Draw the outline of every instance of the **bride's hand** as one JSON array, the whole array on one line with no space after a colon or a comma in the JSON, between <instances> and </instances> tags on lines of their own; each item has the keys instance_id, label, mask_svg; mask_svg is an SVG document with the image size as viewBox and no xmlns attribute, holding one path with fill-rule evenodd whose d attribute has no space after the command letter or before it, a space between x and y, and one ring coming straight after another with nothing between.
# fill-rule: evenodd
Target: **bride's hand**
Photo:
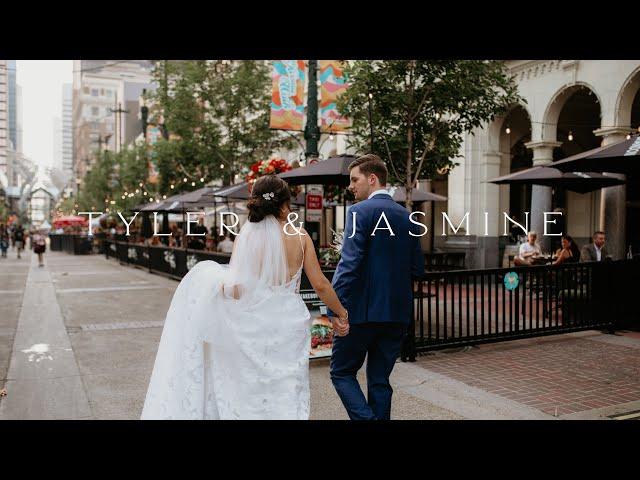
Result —
<instances>
[{"instance_id":1,"label":"bride's hand","mask_svg":"<svg viewBox=\"0 0 640 480\"><path fill-rule=\"evenodd\" d=\"M345 313L341 316L337 317L332 317L332 324L334 331L337 336L346 336L349 332L348 313L345 309Z\"/></svg>"}]
</instances>

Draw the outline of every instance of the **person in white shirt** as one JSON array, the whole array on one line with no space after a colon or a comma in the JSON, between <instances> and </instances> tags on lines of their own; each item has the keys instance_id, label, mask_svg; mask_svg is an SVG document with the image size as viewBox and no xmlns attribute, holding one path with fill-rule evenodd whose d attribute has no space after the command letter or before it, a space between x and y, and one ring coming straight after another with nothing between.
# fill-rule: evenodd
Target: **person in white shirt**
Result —
<instances>
[{"instance_id":1,"label":"person in white shirt","mask_svg":"<svg viewBox=\"0 0 640 480\"><path fill-rule=\"evenodd\" d=\"M234 243L230 239L228 235L225 235L224 240L221 241L217 246L217 250L218 252L227 253L231 254L233 251L233 247Z\"/></svg>"},{"instance_id":2,"label":"person in white shirt","mask_svg":"<svg viewBox=\"0 0 640 480\"><path fill-rule=\"evenodd\" d=\"M535 258L541 256L541 250L539 246L536 242L537 238L537 233L532 231L528 233L527 242L520 245L519 252L518 256L514 259L515 266L528 266L533 264Z\"/></svg>"}]
</instances>

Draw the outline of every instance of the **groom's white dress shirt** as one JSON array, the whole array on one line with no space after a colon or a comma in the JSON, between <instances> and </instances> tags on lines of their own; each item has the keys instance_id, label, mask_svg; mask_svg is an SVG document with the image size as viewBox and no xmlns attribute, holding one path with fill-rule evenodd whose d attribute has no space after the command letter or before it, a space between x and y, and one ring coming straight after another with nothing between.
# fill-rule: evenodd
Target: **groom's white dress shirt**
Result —
<instances>
[{"instance_id":1,"label":"groom's white dress shirt","mask_svg":"<svg viewBox=\"0 0 640 480\"><path fill-rule=\"evenodd\" d=\"M370 199L374 196L378 194L383 193L388 195L391 196L391 195L388 190L384 189L380 189L373 192L369 195L368 199Z\"/></svg>"}]
</instances>

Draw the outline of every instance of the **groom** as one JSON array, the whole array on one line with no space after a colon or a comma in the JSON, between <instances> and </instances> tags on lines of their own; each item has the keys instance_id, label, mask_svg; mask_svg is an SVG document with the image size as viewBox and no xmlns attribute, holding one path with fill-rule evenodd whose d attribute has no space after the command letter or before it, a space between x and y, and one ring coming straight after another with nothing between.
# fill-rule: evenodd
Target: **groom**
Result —
<instances>
[{"instance_id":1,"label":"groom","mask_svg":"<svg viewBox=\"0 0 640 480\"><path fill-rule=\"evenodd\" d=\"M352 420L390 420L392 389L389 377L400 352L402 342L412 318L412 276L421 276L424 270L424 260L418 236L410 236L410 231L417 235L422 232L409 220L409 212L394 201L385 188L388 172L384 162L373 153L358 158L350 164L350 188L358 202L349 209L340 262L333 277L333 286L340 300L348 312L349 329L347 336L334 336L330 370L332 382ZM356 376L366 358L367 398L363 394ZM334 331L341 331L340 319L333 317ZM353 235L355 211L356 230Z\"/></svg>"}]
</instances>

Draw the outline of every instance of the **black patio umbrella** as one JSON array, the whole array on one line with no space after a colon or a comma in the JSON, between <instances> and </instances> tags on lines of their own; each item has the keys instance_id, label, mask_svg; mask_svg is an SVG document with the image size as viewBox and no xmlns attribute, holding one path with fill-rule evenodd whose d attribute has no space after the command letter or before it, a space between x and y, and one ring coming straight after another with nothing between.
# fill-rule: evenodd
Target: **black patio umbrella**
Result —
<instances>
[{"instance_id":1,"label":"black patio umbrella","mask_svg":"<svg viewBox=\"0 0 640 480\"><path fill-rule=\"evenodd\" d=\"M550 166L564 172L606 172L624 174L640 173L640 135L633 135L630 139L602 147L597 148L554 162Z\"/></svg>"},{"instance_id":2,"label":"black patio umbrella","mask_svg":"<svg viewBox=\"0 0 640 480\"><path fill-rule=\"evenodd\" d=\"M216 202L216 199L226 199L228 204L228 199L235 200L245 200L249 199L250 195L248 184L245 181L237 184L226 186L216 190L214 189L208 192L201 194L199 199L188 205L191 207L196 208L200 208L208 206L215 206ZM187 200L195 197L188 197Z\"/></svg>"},{"instance_id":3,"label":"black patio umbrella","mask_svg":"<svg viewBox=\"0 0 640 480\"><path fill-rule=\"evenodd\" d=\"M563 172L556 168L543 166L538 166L493 179L488 183L501 184L541 185L545 186L560 187L579 193L588 193L602 188L614 186L625 183L624 181L616 178L603 175L599 173L587 172Z\"/></svg>"},{"instance_id":4,"label":"black patio umbrella","mask_svg":"<svg viewBox=\"0 0 640 480\"><path fill-rule=\"evenodd\" d=\"M315 184L348 186L350 182L348 165L358 157L351 155L341 155L323 160L279 174L277 175L284 180L290 185L302 185Z\"/></svg>"},{"instance_id":5,"label":"black patio umbrella","mask_svg":"<svg viewBox=\"0 0 640 480\"><path fill-rule=\"evenodd\" d=\"M412 191L412 202L417 203L432 201L436 202L441 201L447 201L447 197L442 196L431 192L426 192L414 189ZM393 186L388 189L392 194L392 198L397 202L402 203L406 202L406 189L402 186Z\"/></svg>"}]
</instances>

